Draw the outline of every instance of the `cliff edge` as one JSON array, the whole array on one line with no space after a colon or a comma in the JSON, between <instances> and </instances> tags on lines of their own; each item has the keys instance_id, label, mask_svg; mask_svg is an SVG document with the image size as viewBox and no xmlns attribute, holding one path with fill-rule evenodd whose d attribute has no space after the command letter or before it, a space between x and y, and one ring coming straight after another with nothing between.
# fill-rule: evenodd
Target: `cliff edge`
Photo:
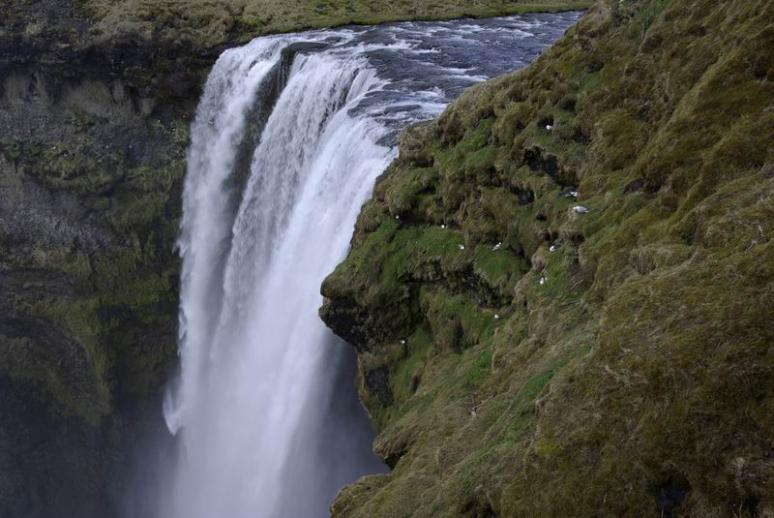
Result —
<instances>
[{"instance_id":1,"label":"cliff edge","mask_svg":"<svg viewBox=\"0 0 774 518\"><path fill-rule=\"evenodd\" d=\"M333 330L358 349L360 392L379 433L374 447L393 472L365 478L342 491L332 508L335 516L770 516L774 514L774 318L774 52L774 6L769 1L715 2L704 0L606 0L598 2L571 31L527 70L472 88L436 121L414 127L402 136L399 158L378 181L373 198L361 211L348 257L324 283L322 317Z\"/></svg>"}]
</instances>

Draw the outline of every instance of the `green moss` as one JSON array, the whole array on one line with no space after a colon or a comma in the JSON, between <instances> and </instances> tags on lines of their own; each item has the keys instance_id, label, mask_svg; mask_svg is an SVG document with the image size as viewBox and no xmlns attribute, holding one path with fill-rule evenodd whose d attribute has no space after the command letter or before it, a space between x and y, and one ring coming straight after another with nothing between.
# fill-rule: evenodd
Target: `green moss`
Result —
<instances>
[{"instance_id":1,"label":"green moss","mask_svg":"<svg viewBox=\"0 0 774 518\"><path fill-rule=\"evenodd\" d=\"M337 285L323 316L336 316L342 300L359 307L368 322L384 317L386 324L370 335L366 353L388 368L396 405L379 408L377 452L397 462L393 473L371 490L359 485L338 498L352 516L404 515L527 516L657 515L669 512L657 497L677 479L689 492L674 515L697 516L753 515L774 509L769 493L752 479L774 484L769 467L773 374L770 348L774 332L766 312L774 303L772 132L773 113L771 6L762 1L722 5L702 0L601 2L529 69L470 89L431 126L410 138L410 147L381 179L358 224L351 254L332 277ZM394 337L385 332L397 306L407 309L405 336L423 328L422 353L396 353ZM361 295L378 292L392 294L384 300ZM576 214L574 205L587 206L591 212Z\"/></svg>"},{"instance_id":2,"label":"green moss","mask_svg":"<svg viewBox=\"0 0 774 518\"><path fill-rule=\"evenodd\" d=\"M460 295L452 295L446 292L425 290L421 295L420 300L423 311L428 321L437 344L454 350L469 347L489 338L494 331L496 321L493 310L484 310L469 301L467 297Z\"/></svg>"},{"instance_id":3,"label":"green moss","mask_svg":"<svg viewBox=\"0 0 774 518\"><path fill-rule=\"evenodd\" d=\"M30 330L24 342L3 348L4 372L12 378L34 383L56 419L62 416L81 418L94 427L104 425L126 401L139 405L156 396L174 356L178 265L172 247L176 235L179 211L173 198L177 196L184 171L184 147L188 138L187 122L145 124L117 108L103 85L87 83L71 92L73 100L60 115L61 140L54 144L41 142L45 135L35 135L27 142L0 142L1 157L12 163L25 182L34 182L39 188L49 190L54 208L62 211L63 236L35 235L16 237L2 256L8 277L8 303L12 320L18 319ZM93 105L116 111L113 124L141 125L147 139L153 139L160 154L138 166L117 145L95 142L104 136L99 117L72 107L82 95L97 96ZM78 238L68 237L76 230Z\"/></svg>"},{"instance_id":4,"label":"green moss","mask_svg":"<svg viewBox=\"0 0 774 518\"><path fill-rule=\"evenodd\" d=\"M26 365L19 365L11 369L12 376L33 380L47 388L57 404L52 410L55 414L67 416L76 415L95 425L106 415L112 411L111 388L106 380L111 363L105 350L100 346L99 339L102 325L97 311L99 307L98 301L91 299L85 299L74 301L62 301L50 298L41 301L29 309L32 314L49 320L59 327L68 337L81 345L83 357L77 360L79 365L68 365L73 371L64 371L53 366L47 358L40 366Z\"/></svg>"},{"instance_id":5,"label":"green moss","mask_svg":"<svg viewBox=\"0 0 774 518\"><path fill-rule=\"evenodd\" d=\"M492 351L483 351L476 356L472 364L466 374L465 383L469 389L478 387L491 371L492 355Z\"/></svg>"},{"instance_id":6,"label":"green moss","mask_svg":"<svg viewBox=\"0 0 774 518\"><path fill-rule=\"evenodd\" d=\"M491 244L480 246L475 248L474 269L475 274L481 278L489 285L501 292L507 292L512 290L515 284L530 268L529 262L522 257L514 255L506 250L499 249L495 251Z\"/></svg>"},{"instance_id":7,"label":"green moss","mask_svg":"<svg viewBox=\"0 0 774 518\"><path fill-rule=\"evenodd\" d=\"M408 212L418 205L419 198L428 188L431 185L435 175L435 170L431 168L418 168L407 173L404 181L400 183L395 183L388 188L385 194L385 200L393 213L402 214Z\"/></svg>"},{"instance_id":8,"label":"green moss","mask_svg":"<svg viewBox=\"0 0 774 518\"><path fill-rule=\"evenodd\" d=\"M631 24L632 30L636 35L638 30L640 35L644 34L648 29L672 2L672 0L658 0L647 4L647 5L635 12L635 21Z\"/></svg>"}]
</instances>

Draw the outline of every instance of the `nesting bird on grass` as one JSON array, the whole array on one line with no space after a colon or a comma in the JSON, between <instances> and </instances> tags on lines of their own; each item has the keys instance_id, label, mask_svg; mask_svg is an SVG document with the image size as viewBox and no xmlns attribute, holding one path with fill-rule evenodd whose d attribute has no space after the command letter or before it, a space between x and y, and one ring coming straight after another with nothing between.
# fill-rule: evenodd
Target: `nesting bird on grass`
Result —
<instances>
[{"instance_id":1,"label":"nesting bird on grass","mask_svg":"<svg viewBox=\"0 0 774 518\"><path fill-rule=\"evenodd\" d=\"M589 212L591 210L586 207L581 205L575 205L572 210L577 214L585 214Z\"/></svg>"},{"instance_id":2,"label":"nesting bird on grass","mask_svg":"<svg viewBox=\"0 0 774 518\"><path fill-rule=\"evenodd\" d=\"M577 198L579 194L577 190L572 190L563 194L564 197L569 198L577 199Z\"/></svg>"},{"instance_id":3,"label":"nesting bird on grass","mask_svg":"<svg viewBox=\"0 0 774 518\"><path fill-rule=\"evenodd\" d=\"M558 246L554 244L549 247L549 252L553 253L554 252L557 250L558 250Z\"/></svg>"},{"instance_id":4,"label":"nesting bird on grass","mask_svg":"<svg viewBox=\"0 0 774 518\"><path fill-rule=\"evenodd\" d=\"M544 275L540 277L539 282L540 285L544 285L546 282L546 278Z\"/></svg>"},{"instance_id":5,"label":"nesting bird on grass","mask_svg":"<svg viewBox=\"0 0 774 518\"><path fill-rule=\"evenodd\" d=\"M465 250L465 246L461 244L458 245L459 250Z\"/></svg>"},{"instance_id":6,"label":"nesting bird on grass","mask_svg":"<svg viewBox=\"0 0 774 518\"><path fill-rule=\"evenodd\" d=\"M492 249L492 251L496 251L500 250L502 246L502 242L498 242Z\"/></svg>"}]
</instances>

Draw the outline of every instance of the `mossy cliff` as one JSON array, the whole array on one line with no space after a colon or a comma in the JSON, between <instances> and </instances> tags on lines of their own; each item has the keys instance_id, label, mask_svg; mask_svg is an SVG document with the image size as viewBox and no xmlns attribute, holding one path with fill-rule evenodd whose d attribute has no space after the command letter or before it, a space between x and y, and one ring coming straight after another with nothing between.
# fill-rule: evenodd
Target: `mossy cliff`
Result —
<instances>
[{"instance_id":1,"label":"mossy cliff","mask_svg":"<svg viewBox=\"0 0 774 518\"><path fill-rule=\"evenodd\" d=\"M774 3L764 0L718 2L707 0L601 0L559 42L528 69L471 89L436 121L414 127L403 135L399 158L378 181L373 198L361 211L348 257L323 284L323 319L358 350L361 394L379 432L374 449L393 468L390 474L367 477L342 491L332 508L336 516L703 516L774 516L774 93Z\"/></svg>"},{"instance_id":2,"label":"mossy cliff","mask_svg":"<svg viewBox=\"0 0 774 518\"><path fill-rule=\"evenodd\" d=\"M0 39L0 305L0 517L111 517L128 484L133 446L163 426L159 404L160 391L175 356L178 264L173 249L179 213L180 184L184 172L189 118L196 104L200 79L194 74L179 74L177 82L184 90L169 88L169 71L144 48L114 42L101 47L91 45L79 30L87 25L62 3L35 2L23 13L47 28L47 32L25 31L14 24L22 18L5 17ZM180 59L179 67L190 66L202 76L211 60L198 57ZM146 74L153 74L155 65L161 71L156 87L147 83Z\"/></svg>"},{"instance_id":3,"label":"mossy cliff","mask_svg":"<svg viewBox=\"0 0 774 518\"><path fill-rule=\"evenodd\" d=\"M134 449L157 433L164 435L160 406L161 390L176 357L178 260L173 250L180 209L180 187L184 171L188 129L202 83L219 49L179 54L177 46L127 37L96 43L89 33L93 21L70 2L39 1L4 4L0 23L0 417L0 517L113 517L128 491Z\"/></svg>"}]
</instances>

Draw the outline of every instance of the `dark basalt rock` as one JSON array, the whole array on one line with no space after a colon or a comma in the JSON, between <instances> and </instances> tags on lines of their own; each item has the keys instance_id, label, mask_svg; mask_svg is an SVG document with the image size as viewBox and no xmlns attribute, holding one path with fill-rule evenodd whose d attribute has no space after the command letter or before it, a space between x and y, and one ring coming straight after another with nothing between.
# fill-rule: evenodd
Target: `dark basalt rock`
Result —
<instances>
[{"instance_id":1,"label":"dark basalt rock","mask_svg":"<svg viewBox=\"0 0 774 518\"><path fill-rule=\"evenodd\" d=\"M369 370L364 373L364 380L366 389L378 399L383 405L388 406L392 403L393 398L389 383L389 375L387 369L383 367L377 369Z\"/></svg>"},{"instance_id":2,"label":"dark basalt rock","mask_svg":"<svg viewBox=\"0 0 774 518\"><path fill-rule=\"evenodd\" d=\"M131 37L98 43L88 38L88 22L66 3L42 1L29 8L12 6L0 32L0 300L0 516L6 518L67 517L90 518L116 516L128 490L135 445L164 428L159 409L160 392L175 355L178 261L172 250L177 230L187 131L207 71L220 49L199 52ZM24 34L31 18L46 28L39 34Z\"/></svg>"}]
</instances>

